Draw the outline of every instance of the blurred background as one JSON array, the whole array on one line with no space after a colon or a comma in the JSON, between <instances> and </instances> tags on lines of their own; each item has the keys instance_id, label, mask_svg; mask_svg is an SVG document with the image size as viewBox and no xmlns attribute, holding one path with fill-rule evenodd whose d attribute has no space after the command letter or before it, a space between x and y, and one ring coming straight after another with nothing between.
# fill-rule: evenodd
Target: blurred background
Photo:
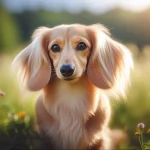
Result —
<instances>
[{"instance_id":1,"label":"blurred background","mask_svg":"<svg viewBox=\"0 0 150 150\"><path fill-rule=\"evenodd\" d=\"M127 94L126 100L120 101L116 101L112 100L111 102L113 110L112 119L110 126L113 128L120 128L125 130L129 136L128 148L138 147L135 135L136 126L140 122L144 122L146 131L150 126L150 0L109 0L105 1L101 0L28 0L1 0L0 3L0 89L2 90L0 95L0 123L3 123L6 118L12 113L17 113L22 111L32 116L34 116L35 99L39 93L33 93L20 90L16 77L11 73L11 63L16 54L29 44L31 42L31 38L32 33L37 27L42 26L52 27L61 24L79 23L88 25L98 23L104 24L108 28L109 28L113 38L117 39L128 47L131 51L134 61L134 69L131 74L131 82Z\"/></svg>"}]
</instances>

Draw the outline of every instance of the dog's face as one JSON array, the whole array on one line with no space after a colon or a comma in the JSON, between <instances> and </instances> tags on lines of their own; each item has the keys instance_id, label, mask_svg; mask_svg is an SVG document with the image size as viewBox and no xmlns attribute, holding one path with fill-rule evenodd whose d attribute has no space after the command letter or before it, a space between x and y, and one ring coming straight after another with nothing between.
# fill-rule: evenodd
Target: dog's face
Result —
<instances>
[{"instance_id":1,"label":"dog's face","mask_svg":"<svg viewBox=\"0 0 150 150\"><path fill-rule=\"evenodd\" d=\"M91 48L91 42L89 37L86 31L86 28L82 28L84 27L77 25L74 25L70 26L61 26L53 29L50 33L50 39L48 45L48 52L52 61L56 74L58 78L66 81L67 82L74 82L76 81L85 73L87 65L87 61L90 54Z\"/></svg>"},{"instance_id":2,"label":"dog's face","mask_svg":"<svg viewBox=\"0 0 150 150\"><path fill-rule=\"evenodd\" d=\"M36 30L33 35L33 39L32 43L21 52L17 56L14 61L18 64L21 69L21 73L26 80L27 87L33 91L39 90L48 84L51 79L51 75L54 70L57 77L65 82L69 82L74 83L80 79L84 74L88 76L90 81L99 88L104 89L112 89L115 87L119 92L123 94L125 87L129 77L130 69L132 66L132 60L131 55L129 51L125 46L110 38L108 30L103 26L99 24L95 25L88 26L77 24L72 25L62 25L52 28L42 27Z\"/></svg>"}]
</instances>

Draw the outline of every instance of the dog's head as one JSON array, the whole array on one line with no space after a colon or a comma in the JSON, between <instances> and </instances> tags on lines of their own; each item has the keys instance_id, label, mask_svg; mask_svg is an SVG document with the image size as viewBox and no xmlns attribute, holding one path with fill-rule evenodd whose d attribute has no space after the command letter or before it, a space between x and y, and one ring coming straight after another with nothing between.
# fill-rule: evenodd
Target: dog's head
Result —
<instances>
[{"instance_id":1,"label":"dog's head","mask_svg":"<svg viewBox=\"0 0 150 150\"><path fill-rule=\"evenodd\" d=\"M42 27L36 30L33 35L33 40L31 44L27 47L15 58L14 62L19 62L21 68L21 72L26 79L27 86L29 89L34 91L42 89L49 81L51 77L52 71L55 71L58 78L65 81L69 83L76 82L84 75L82 74L87 74L92 83L96 86L102 89L110 89L114 87L119 87L123 89L126 84L132 64L132 59L129 51L126 47L110 38L108 30L103 26L99 24L95 25L87 26L76 24L72 25L63 25L52 28Z\"/></svg>"}]
</instances>

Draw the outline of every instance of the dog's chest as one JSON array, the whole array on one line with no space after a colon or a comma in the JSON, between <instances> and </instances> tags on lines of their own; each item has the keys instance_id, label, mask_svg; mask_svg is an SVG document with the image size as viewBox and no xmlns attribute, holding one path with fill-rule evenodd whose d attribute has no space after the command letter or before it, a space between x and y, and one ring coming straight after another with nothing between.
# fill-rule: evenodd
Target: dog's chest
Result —
<instances>
[{"instance_id":1,"label":"dog's chest","mask_svg":"<svg viewBox=\"0 0 150 150\"><path fill-rule=\"evenodd\" d=\"M85 128L85 124L89 116L96 110L95 103L99 98L98 94L99 92L95 89L93 85L90 84L88 80L84 78L86 80L81 80L78 82L71 84L61 81L60 80L52 82L47 88L46 94L44 100L45 98L45 106L48 112L54 119L49 128L49 133L48 133L56 143L57 146L58 144L58 149L68 149L66 148L73 149L77 149L81 139L85 139L86 133Z\"/></svg>"},{"instance_id":2,"label":"dog's chest","mask_svg":"<svg viewBox=\"0 0 150 150\"><path fill-rule=\"evenodd\" d=\"M50 128L49 133L56 142L57 140L57 145L58 145L62 148L72 148L72 149L76 148L80 140L84 133L84 123L87 116L89 112L88 111L89 104L88 102L90 98L89 91L86 90L81 88L75 89L65 89L68 87L63 87L63 89L55 91L55 95L54 92L54 90L51 94L52 98L53 98L49 108L47 108L49 113L54 119L55 120L53 124L52 124Z\"/></svg>"}]
</instances>

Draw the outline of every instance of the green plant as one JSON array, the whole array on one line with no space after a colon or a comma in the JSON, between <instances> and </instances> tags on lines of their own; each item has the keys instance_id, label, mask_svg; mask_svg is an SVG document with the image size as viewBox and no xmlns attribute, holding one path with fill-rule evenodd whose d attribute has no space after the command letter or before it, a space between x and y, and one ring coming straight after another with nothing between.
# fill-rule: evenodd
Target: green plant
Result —
<instances>
[{"instance_id":1,"label":"green plant","mask_svg":"<svg viewBox=\"0 0 150 150\"><path fill-rule=\"evenodd\" d=\"M21 112L17 114L9 114L7 119L5 120L4 120L3 124L0 125L0 149L3 150L32 150L34 149L35 141L39 139L39 137L37 133L34 129L34 126L33 119L28 115L24 112Z\"/></svg>"},{"instance_id":2,"label":"green plant","mask_svg":"<svg viewBox=\"0 0 150 150\"><path fill-rule=\"evenodd\" d=\"M38 94L37 94L38 92L33 93L31 92L26 92L28 91L22 88L21 85L19 89L19 83L16 76L18 75L12 71L11 64L12 62L14 57L16 56L16 53L9 55L11 54L4 53L6 54L0 54L0 90L4 91L6 95L0 96L0 124L6 117L7 119L7 115L10 111L12 113L19 112L23 110L32 116L34 115L34 111L35 101Z\"/></svg>"},{"instance_id":3,"label":"green plant","mask_svg":"<svg viewBox=\"0 0 150 150\"><path fill-rule=\"evenodd\" d=\"M139 123L137 126L137 128L135 134L137 137L140 145L140 149L143 150L149 150L150 148L150 140L147 139L145 142L144 138L143 134L144 136L144 131L145 125L143 123ZM150 129L148 129L147 132L148 135L150 133ZM146 140L146 135L145 138Z\"/></svg>"}]
</instances>

